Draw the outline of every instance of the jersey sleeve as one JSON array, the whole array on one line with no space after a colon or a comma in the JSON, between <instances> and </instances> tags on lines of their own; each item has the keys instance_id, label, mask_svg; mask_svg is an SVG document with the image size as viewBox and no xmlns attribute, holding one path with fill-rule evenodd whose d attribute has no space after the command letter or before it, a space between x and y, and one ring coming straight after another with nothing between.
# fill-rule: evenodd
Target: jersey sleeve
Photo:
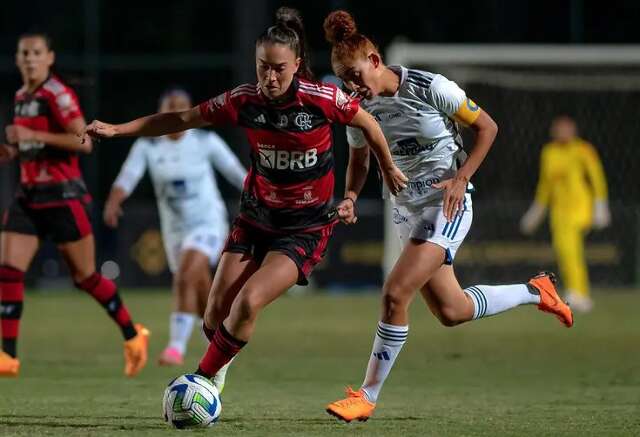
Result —
<instances>
[{"instance_id":1,"label":"jersey sleeve","mask_svg":"<svg viewBox=\"0 0 640 437\"><path fill-rule=\"evenodd\" d=\"M243 188L244 180L247 174L246 170L224 140L220 136L213 132L207 132L204 136L203 146L207 151L207 155L215 168L218 171L233 185L241 191Z\"/></svg>"},{"instance_id":2,"label":"jersey sleeve","mask_svg":"<svg viewBox=\"0 0 640 437\"><path fill-rule=\"evenodd\" d=\"M62 90L56 93L52 93L49 98L50 108L55 119L62 127L66 127L72 120L83 116L78 99L74 91L68 87L64 87Z\"/></svg>"},{"instance_id":3,"label":"jersey sleeve","mask_svg":"<svg viewBox=\"0 0 640 437\"><path fill-rule=\"evenodd\" d=\"M141 138L135 141L121 169L119 174L114 182L113 186L120 188L129 196L133 191L146 171L147 163L145 151L147 140Z\"/></svg>"},{"instance_id":4,"label":"jersey sleeve","mask_svg":"<svg viewBox=\"0 0 640 437\"><path fill-rule=\"evenodd\" d=\"M454 82L441 75L435 75L431 81L428 87L423 88L423 97L426 102L438 110L444 113L449 117L453 117L466 100L466 93Z\"/></svg>"},{"instance_id":5,"label":"jersey sleeve","mask_svg":"<svg viewBox=\"0 0 640 437\"><path fill-rule=\"evenodd\" d=\"M203 119L213 125L217 126L230 124L235 125L238 119L237 100L231 96L231 91L227 91L219 95L204 102L199 105L200 112Z\"/></svg>"},{"instance_id":6,"label":"jersey sleeve","mask_svg":"<svg viewBox=\"0 0 640 437\"><path fill-rule=\"evenodd\" d=\"M367 146L367 142L365 137L361 129L355 127L347 126L346 131L347 140L350 147L355 148L363 148Z\"/></svg>"},{"instance_id":7,"label":"jersey sleeve","mask_svg":"<svg viewBox=\"0 0 640 437\"><path fill-rule=\"evenodd\" d=\"M594 200L606 200L608 196L606 179L602 164L595 147L590 144L585 142L582 149L581 148L582 161L586 171L587 177L593 190Z\"/></svg>"},{"instance_id":8,"label":"jersey sleeve","mask_svg":"<svg viewBox=\"0 0 640 437\"><path fill-rule=\"evenodd\" d=\"M332 97L324 106L325 115L333 122L346 125L349 124L359 109L359 101L349 96L333 84L324 84L321 86L330 88L332 93Z\"/></svg>"}]
</instances>

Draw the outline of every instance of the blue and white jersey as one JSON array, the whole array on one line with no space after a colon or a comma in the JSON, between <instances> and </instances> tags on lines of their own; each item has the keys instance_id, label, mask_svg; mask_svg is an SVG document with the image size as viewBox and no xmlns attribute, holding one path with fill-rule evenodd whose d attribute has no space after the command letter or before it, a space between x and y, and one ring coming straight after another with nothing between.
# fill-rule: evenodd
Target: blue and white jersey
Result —
<instances>
[{"instance_id":1,"label":"blue and white jersey","mask_svg":"<svg viewBox=\"0 0 640 437\"><path fill-rule=\"evenodd\" d=\"M442 205L444 191L433 188L433 184L454 176L459 166L465 161L467 156L462 147L462 140L458 132L458 126L453 116L467 100L465 92L454 82L441 75L410 69L400 66L390 66L400 77L400 87L394 96L376 96L368 100L364 98L360 103L361 107L374 116L379 123L388 143L395 163L409 179L408 186L393 199L396 204L416 212L427 206L437 206ZM359 148L367 145L362 131L356 128L347 127L348 141L351 147Z\"/></svg>"},{"instance_id":2,"label":"blue and white jersey","mask_svg":"<svg viewBox=\"0 0 640 437\"><path fill-rule=\"evenodd\" d=\"M155 138L140 138L134 143L114 185L123 189L129 196L148 168L155 191L163 234L184 234L188 231L204 226L223 237L227 231L227 212L212 170L212 165L229 181L241 191L246 173L245 169L224 141L214 132L194 129L187 131L177 140L173 140L166 136Z\"/></svg>"}]
</instances>

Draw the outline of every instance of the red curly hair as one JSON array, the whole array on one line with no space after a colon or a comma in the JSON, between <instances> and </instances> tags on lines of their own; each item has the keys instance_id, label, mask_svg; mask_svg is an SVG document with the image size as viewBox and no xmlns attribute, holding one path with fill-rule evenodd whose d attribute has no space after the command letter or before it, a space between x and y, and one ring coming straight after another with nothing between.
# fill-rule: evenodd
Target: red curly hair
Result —
<instances>
[{"instance_id":1,"label":"red curly hair","mask_svg":"<svg viewBox=\"0 0 640 437\"><path fill-rule=\"evenodd\" d=\"M373 42L369 38L357 32L357 28L354 18L346 11L342 10L338 10L330 13L326 18L323 25L326 40L332 44L332 53L331 58L333 64L355 59L359 57L366 58L370 52L374 52L379 55L379 51Z\"/></svg>"}]
</instances>

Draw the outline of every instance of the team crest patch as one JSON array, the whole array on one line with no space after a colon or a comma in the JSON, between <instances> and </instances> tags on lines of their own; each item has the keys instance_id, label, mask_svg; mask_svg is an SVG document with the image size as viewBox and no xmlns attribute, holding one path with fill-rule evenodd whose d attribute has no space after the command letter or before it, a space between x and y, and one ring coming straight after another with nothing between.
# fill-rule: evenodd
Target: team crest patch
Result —
<instances>
[{"instance_id":1,"label":"team crest patch","mask_svg":"<svg viewBox=\"0 0 640 437\"><path fill-rule=\"evenodd\" d=\"M350 100L350 99L342 90L338 89L336 91L336 100L335 100L337 108L343 109L349 104Z\"/></svg>"}]
</instances>

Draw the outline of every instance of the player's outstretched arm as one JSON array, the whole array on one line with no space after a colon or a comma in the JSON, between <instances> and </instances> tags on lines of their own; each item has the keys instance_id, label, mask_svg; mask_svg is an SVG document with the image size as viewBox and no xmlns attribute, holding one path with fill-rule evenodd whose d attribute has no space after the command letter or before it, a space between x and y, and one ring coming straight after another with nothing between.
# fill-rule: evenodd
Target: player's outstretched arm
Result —
<instances>
[{"instance_id":1,"label":"player's outstretched arm","mask_svg":"<svg viewBox=\"0 0 640 437\"><path fill-rule=\"evenodd\" d=\"M380 127L374 118L367 112L359 107L358 111L349 124L349 126L355 127L361 129L366 140L373 151L379 163L383 178L391 193L395 196L406 187L408 179L397 167L394 163L386 140Z\"/></svg>"},{"instance_id":2,"label":"player's outstretched arm","mask_svg":"<svg viewBox=\"0 0 640 437\"><path fill-rule=\"evenodd\" d=\"M83 138L85 140L90 137L99 138L106 138L126 136L141 136L152 137L165 135L207 125L209 123L202 116L199 107L194 107L187 111L163 113L159 113L139 118L129 122L120 124L111 124L95 120L86 127Z\"/></svg>"}]
</instances>

